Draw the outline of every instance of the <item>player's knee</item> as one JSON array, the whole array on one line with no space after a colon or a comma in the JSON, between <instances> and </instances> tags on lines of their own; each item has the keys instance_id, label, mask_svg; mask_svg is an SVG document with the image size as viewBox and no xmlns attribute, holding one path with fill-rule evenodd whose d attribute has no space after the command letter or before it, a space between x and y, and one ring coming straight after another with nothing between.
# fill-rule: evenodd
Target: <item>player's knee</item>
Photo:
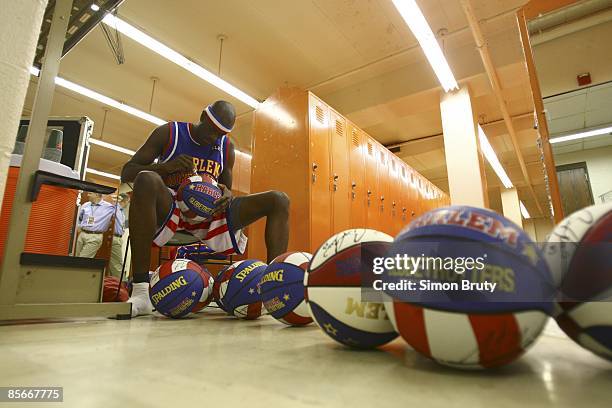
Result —
<instances>
[{"instance_id":1,"label":"player's knee","mask_svg":"<svg viewBox=\"0 0 612 408\"><path fill-rule=\"evenodd\" d=\"M270 193L272 197L273 207L276 211L281 212L288 213L290 205L290 200L289 196L285 193L280 191L271 191Z\"/></svg>"},{"instance_id":2,"label":"player's knee","mask_svg":"<svg viewBox=\"0 0 612 408\"><path fill-rule=\"evenodd\" d=\"M135 178L133 188L133 192L134 196L146 195L149 196L155 194L161 184L163 186L163 182L161 178L157 173L150 171L141 171Z\"/></svg>"}]
</instances>

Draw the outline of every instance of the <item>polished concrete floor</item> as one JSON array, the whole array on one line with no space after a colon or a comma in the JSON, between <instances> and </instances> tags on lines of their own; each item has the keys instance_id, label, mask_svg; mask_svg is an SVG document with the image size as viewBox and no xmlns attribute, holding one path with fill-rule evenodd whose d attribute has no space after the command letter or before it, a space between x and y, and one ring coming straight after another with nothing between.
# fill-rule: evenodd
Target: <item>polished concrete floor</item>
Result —
<instances>
[{"instance_id":1,"label":"polished concrete floor","mask_svg":"<svg viewBox=\"0 0 612 408\"><path fill-rule=\"evenodd\" d=\"M463 372L439 366L410 350L398 339L381 350L353 351L338 345L313 326L302 328L289 328L266 316L256 321L240 321L211 310L180 321L151 316L125 321L103 320L0 326L0 386L64 386L64 404L35 403L29 406L102 407L208 407L223 408L246 407L445 407L494 408L513 407L612 407L612 364L583 350L564 336L553 324L522 359L501 369L483 372ZM12 403L5 406L14 407L21 405Z\"/></svg>"}]
</instances>

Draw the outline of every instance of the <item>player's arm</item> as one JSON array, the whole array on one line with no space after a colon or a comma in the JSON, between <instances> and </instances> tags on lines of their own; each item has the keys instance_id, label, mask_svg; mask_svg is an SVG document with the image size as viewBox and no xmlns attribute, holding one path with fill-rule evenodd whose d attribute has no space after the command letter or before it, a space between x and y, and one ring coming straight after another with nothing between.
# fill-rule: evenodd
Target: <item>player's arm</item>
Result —
<instances>
[{"instance_id":1,"label":"player's arm","mask_svg":"<svg viewBox=\"0 0 612 408\"><path fill-rule=\"evenodd\" d=\"M151 134L147 140L124 166L121 174L122 182L132 182L141 171L153 171L159 174L163 177L176 172L183 171L191 171L193 168L193 160L190 156L182 155L171 161L164 163L154 163L155 159L161 155L169 137L169 124L165 124L156 128Z\"/></svg>"},{"instance_id":2,"label":"player's arm","mask_svg":"<svg viewBox=\"0 0 612 408\"><path fill-rule=\"evenodd\" d=\"M223 191L223 196L215 202L216 207L214 213L215 214L222 212L227 208L231 200L232 194L231 189L233 181L233 167L235 160L235 150L231 140L228 140L228 150L225 158L224 169L219 178L219 186Z\"/></svg>"}]
</instances>

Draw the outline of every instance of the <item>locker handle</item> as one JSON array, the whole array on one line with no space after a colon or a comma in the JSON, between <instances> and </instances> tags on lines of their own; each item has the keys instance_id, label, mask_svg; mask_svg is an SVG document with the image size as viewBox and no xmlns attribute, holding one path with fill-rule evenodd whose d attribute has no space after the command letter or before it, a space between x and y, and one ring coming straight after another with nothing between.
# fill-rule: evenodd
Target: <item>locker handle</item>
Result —
<instances>
[{"instance_id":1,"label":"locker handle","mask_svg":"<svg viewBox=\"0 0 612 408\"><path fill-rule=\"evenodd\" d=\"M317 164L313 162L312 165L312 183L315 183L317 178L316 171L318 167L318 165Z\"/></svg>"},{"instance_id":2,"label":"locker handle","mask_svg":"<svg viewBox=\"0 0 612 408\"><path fill-rule=\"evenodd\" d=\"M353 181L351 186L352 190L351 194L353 201L356 197L356 194L354 190L355 190L356 186L356 183Z\"/></svg>"},{"instance_id":3,"label":"locker handle","mask_svg":"<svg viewBox=\"0 0 612 408\"><path fill-rule=\"evenodd\" d=\"M337 191L338 187L337 183L339 176L336 174L334 174L333 179L333 190L336 191Z\"/></svg>"},{"instance_id":4,"label":"locker handle","mask_svg":"<svg viewBox=\"0 0 612 408\"><path fill-rule=\"evenodd\" d=\"M371 203L371 201L370 197L372 193L372 191L368 190L367 193L367 203L369 207Z\"/></svg>"}]
</instances>

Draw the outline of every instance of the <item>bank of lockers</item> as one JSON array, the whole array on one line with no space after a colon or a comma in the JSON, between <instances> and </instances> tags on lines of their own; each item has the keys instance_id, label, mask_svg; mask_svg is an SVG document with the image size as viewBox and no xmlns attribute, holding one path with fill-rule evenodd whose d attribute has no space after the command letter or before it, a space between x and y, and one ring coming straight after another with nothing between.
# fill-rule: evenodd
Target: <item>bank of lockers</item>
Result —
<instances>
[{"instance_id":1,"label":"bank of lockers","mask_svg":"<svg viewBox=\"0 0 612 408\"><path fill-rule=\"evenodd\" d=\"M350 228L368 227L394 235L419 214L440 206L448 205L448 196L366 133L327 105L312 93L293 88L282 88L263 103L254 114L253 131L253 152L251 174L251 192L279 190L288 194L291 200L289 250L315 251L321 243L337 232ZM249 228L249 257L266 259L264 236L265 222L260 221Z\"/></svg>"}]
</instances>

